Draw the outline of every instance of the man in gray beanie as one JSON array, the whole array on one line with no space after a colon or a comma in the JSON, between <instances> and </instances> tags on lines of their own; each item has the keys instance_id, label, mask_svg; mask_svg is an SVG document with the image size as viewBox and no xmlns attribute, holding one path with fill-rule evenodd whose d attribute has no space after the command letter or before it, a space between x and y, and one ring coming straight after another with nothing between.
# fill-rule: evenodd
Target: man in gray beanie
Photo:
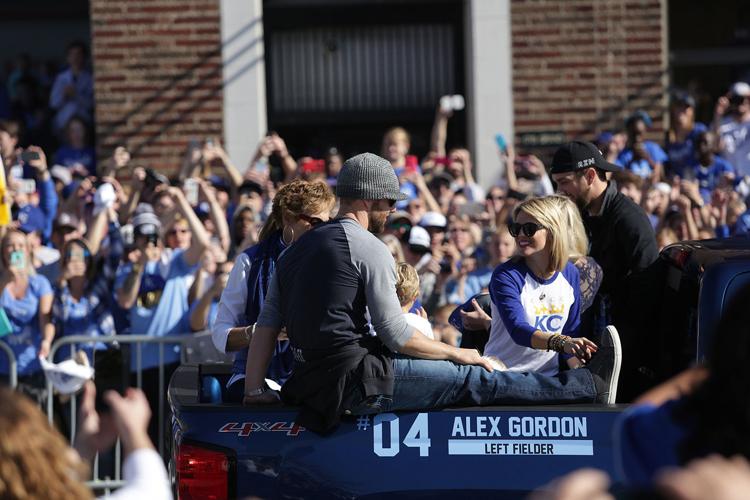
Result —
<instances>
[{"instance_id":1,"label":"man in gray beanie","mask_svg":"<svg viewBox=\"0 0 750 500\"><path fill-rule=\"evenodd\" d=\"M286 403L302 407L296 423L314 431L327 433L336 427L342 414L359 414L460 405L585 402L609 402L614 396L619 368L619 354L616 348L599 350L586 369L563 372L556 377L496 371L476 350L458 348L432 340L408 325L403 317L395 289L396 281L395 263L386 246L373 234L382 231L389 213L394 211L396 201L403 199L396 176L389 161L366 152L349 159L344 164L337 180L337 194L340 198L339 218L307 232L280 256L249 348L245 384L245 404L277 403L278 395L265 387L264 377L281 329L285 327L294 352L295 368L280 393ZM370 323L378 335L370 335Z\"/></svg>"}]
</instances>

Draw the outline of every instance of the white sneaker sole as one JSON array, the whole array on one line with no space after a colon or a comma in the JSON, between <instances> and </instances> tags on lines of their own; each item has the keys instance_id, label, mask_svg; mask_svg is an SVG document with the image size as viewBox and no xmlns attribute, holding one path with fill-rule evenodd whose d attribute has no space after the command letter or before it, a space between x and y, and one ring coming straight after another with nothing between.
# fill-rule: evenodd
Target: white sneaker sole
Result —
<instances>
[{"instance_id":1,"label":"white sneaker sole","mask_svg":"<svg viewBox=\"0 0 750 500\"><path fill-rule=\"evenodd\" d=\"M607 404L614 404L616 401L616 397L620 372L621 369L622 353L621 343L617 329L612 325L608 325L605 329L605 333L608 334L614 354L614 359L611 377L609 383Z\"/></svg>"}]
</instances>

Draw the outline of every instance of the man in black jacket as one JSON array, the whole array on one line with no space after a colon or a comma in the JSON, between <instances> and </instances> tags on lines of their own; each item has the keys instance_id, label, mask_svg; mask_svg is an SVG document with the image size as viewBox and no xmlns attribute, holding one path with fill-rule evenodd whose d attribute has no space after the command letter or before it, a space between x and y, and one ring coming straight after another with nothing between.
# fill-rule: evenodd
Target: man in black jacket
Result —
<instances>
[{"instance_id":1,"label":"man in black jacket","mask_svg":"<svg viewBox=\"0 0 750 500\"><path fill-rule=\"evenodd\" d=\"M634 398L649 382L641 379L643 370L639 368L643 363L642 353L634 352L638 344L637 335L647 333L648 325L642 323L644 302L637 298L646 296L642 281L645 270L658 259L658 250L653 229L644 211L623 194L619 193L616 184L607 180L606 173L620 171L621 167L607 162L595 145L587 142L573 141L559 148L554 155L551 168L551 175L558 187L559 192L572 198L580 209L590 245L589 255L594 258L603 269L603 279L599 291L598 304L608 304L610 321L619 329L623 344L624 364L619 391L619 400L625 401Z\"/></svg>"}]
</instances>

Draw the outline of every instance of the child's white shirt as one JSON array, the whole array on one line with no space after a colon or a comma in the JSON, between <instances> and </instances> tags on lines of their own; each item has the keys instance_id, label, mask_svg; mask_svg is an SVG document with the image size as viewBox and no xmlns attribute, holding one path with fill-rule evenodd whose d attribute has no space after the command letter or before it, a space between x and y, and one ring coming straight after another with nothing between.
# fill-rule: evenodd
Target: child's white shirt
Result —
<instances>
[{"instance_id":1,"label":"child's white shirt","mask_svg":"<svg viewBox=\"0 0 750 500\"><path fill-rule=\"evenodd\" d=\"M427 337L434 340L434 334L430 323L427 319L420 316L416 314L406 312L408 313L403 313L406 321L408 325L418 330Z\"/></svg>"}]
</instances>

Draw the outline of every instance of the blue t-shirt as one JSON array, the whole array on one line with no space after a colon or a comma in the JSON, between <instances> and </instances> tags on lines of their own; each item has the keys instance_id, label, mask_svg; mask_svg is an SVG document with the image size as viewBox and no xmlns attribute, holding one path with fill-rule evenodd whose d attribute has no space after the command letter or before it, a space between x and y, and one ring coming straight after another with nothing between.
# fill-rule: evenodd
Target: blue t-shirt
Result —
<instances>
[{"instance_id":1,"label":"blue t-shirt","mask_svg":"<svg viewBox=\"0 0 750 500\"><path fill-rule=\"evenodd\" d=\"M96 157L94 148L88 147L79 149L68 146L62 146L56 151L54 158L55 163L61 165L71 168L77 163L79 163L85 167L90 175L96 175Z\"/></svg>"},{"instance_id":2,"label":"blue t-shirt","mask_svg":"<svg viewBox=\"0 0 750 500\"><path fill-rule=\"evenodd\" d=\"M415 185L409 181L402 181L400 184L400 192L408 196L406 199L397 202L396 208L400 210L404 210L407 208L409 201L418 197L418 191ZM401 175L404 171L406 167L400 167L393 169L397 177Z\"/></svg>"},{"instance_id":3,"label":"blue t-shirt","mask_svg":"<svg viewBox=\"0 0 750 500\"><path fill-rule=\"evenodd\" d=\"M708 166L703 166L696 160L692 161L690 167L695 178L698 181L700 193L706 203L710 202L711 197L711 193L717 186L723 175L728 174L736 174L735 170L730 163L718 156L714 156L714 162Z\"/></svg>"},{"instance_id":4,"label":"blue t-shirt","mask_svg":"<svg viewBox=\"0 0 750 500\"><path fill-rule=\"evenodd\" d=\"M531 348L531 336L537 330L548 333L559 333L575 337L579 336L580 314L580 281L578 269L569 261L562 272L555 272L553 276L545 280L534 275L522 259L512 259L496 267L490 282L489 289L492 305L492 319L490 335L484 351L485 355L498 357L511 371L536 372L552 376L558 373L557 353Z\"/></svg>"},{"instance_id":5,"label":"blue t-shirt","mask_svg":"<svg viewBox=\"0 0 750 500\"><path fill-rule=\"evenodd\" d=\"M7 289L2 291L0 298L0 305L4 310L12 327L12 332L1 339L12 348L16 358L19 375L30 375L42 369L38 360L39 347L42 339L42 333L39 326L39 302L41 297L53 294L50 283L44 276L34 274L29 276L28 288L24 297L20 299L13 298ZM5 375L9 374L8 361L4 353L0 353L0 373Z\"/></svg>"},{"instance_id":6,"label":"blue t-shirt","mask_svg":"<svg viewBox=\"0 0 750 500\"><path fill-rule=\"evenodd\" d=\"M616 160L617 164L643 178L651 176L653 171L647 160L634 160L633 150L630 148L625 148L619 155ZM644 141L644 148L652 160L657 163L664 163L668 158L666 154L662 148L652 141Z\"/></svg>"},{"instance_id":7,"label":"blue t-shirt","mask_svg":"<svg viewBox=\"0 0 750 500\"><path fill-rule=\"evenodd\" d=\"M641 487L650 485L657 472L665 467L679 465L677 448L687 431L673 419L672 414L680 400L674 400L658 406L648 404L633 406L620 416L615 426L616 447L615 455L618 480L627 485Z\"/></svg>"},{"instance_id":8,"label":"blue t-shirt","mask_svg":"<svg viewBox=\"0 0 750 500\"><path fill-rule=\"evenodd\" d=\"M720 136L723 149L722 156L737 169L741 176L750 175L750 121L738 123L732 119L726 119L720 126L718 132Z\"/></svg>"},{"instance_id":9,"label":"blue t-shirt","mask_svg":"<svg viewBox=\"0 0 750 500\"><path fill-rule=\"evenodd\" d=\"M688 135L683 142L668 142L665 147L668 158L666 166L669 174L676 175L683 177L683 170L693 163L695 154L695 143L697 135L707 130L706 124L696 122L693 129Z\"/></svg>"},{"instance_id":10,"label":"blue t-shirt","mask_svg":"<svg viewBox=\"0 0 750 500\"><path fill-rule=\"evenodd\" d=\"M86 335L94 339L100 336L107 336L116 334L114 322L107 299L106 295L98 290L88 290L78 301L74 300L69 288L66 286L57 288L53 305L52 318L55 325L58 337ZM90 365L94 365L93 350L106 350L106 345L100 342L92 342L87 344L66 345L57 350L55 357L55 362L59 362L70 358L73 346L76 350L83 350L89 358Z\"/></svg>"},{"instance_id":11,"label":"blue t-shirt","mask_svg":"<svg viewBox=\"0 0 750 500\"><path fill-rule=\"evenodd\" d=\"M130 310L130 334L158 337L186 334L190 332L189 322L188 281L195 271L197 266L190 266L185 262L183 250L176 250L170 254L163 255L160 261L147 263L141 279L141 284L136 302ZM141 354L141 367L145 369L157 367L159 363L159 344L144 344L140 346ZM163 364L179 362L179 345L166 344L163 348ZM114 289L120 289L133 265L125 262L118 270ZM138 346L134 344L131 348L131 371L137 371Z\"/></svg>"}]
</instances>

